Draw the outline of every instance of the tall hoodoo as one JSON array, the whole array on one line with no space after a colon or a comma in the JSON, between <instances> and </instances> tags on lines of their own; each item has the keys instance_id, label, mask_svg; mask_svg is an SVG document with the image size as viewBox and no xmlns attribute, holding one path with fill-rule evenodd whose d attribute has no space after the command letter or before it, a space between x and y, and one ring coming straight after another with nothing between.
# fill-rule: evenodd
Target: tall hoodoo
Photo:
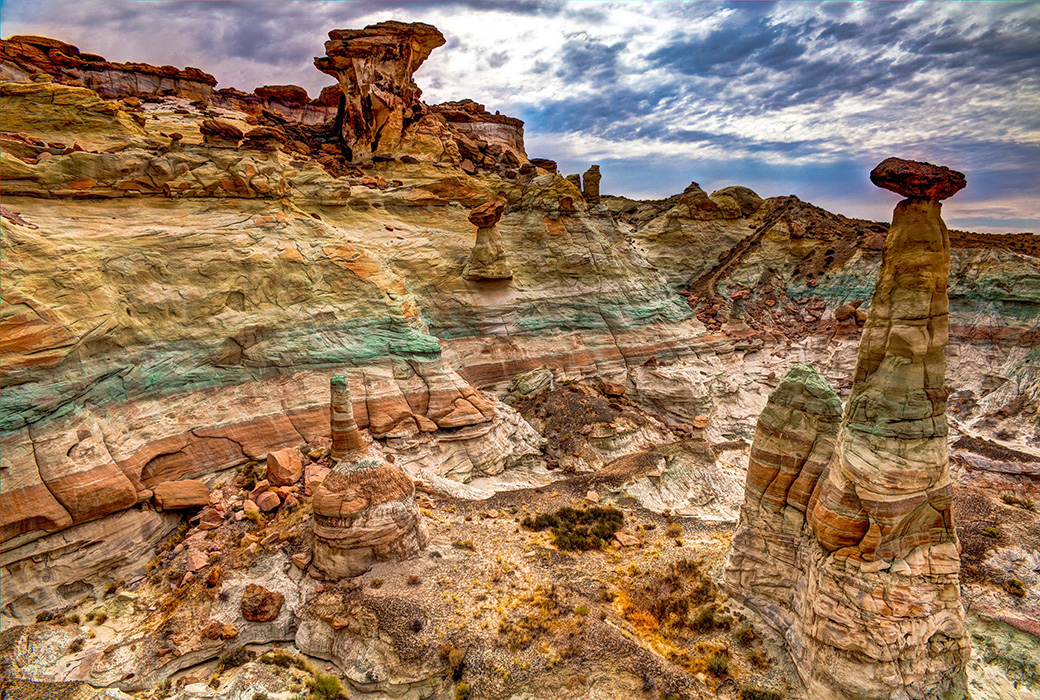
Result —
<instances>
[{"instance_id":1,"label":"tall hoodoo","mask_svg":"<svg viewBox=\"0 0 1040 700\"><path fill-rule=\"evenodd\" d=\"M339 80L343 95L339 117L343 139L352 150L353 160L365 160L377 151L391 151L397 146L407 123L421 115L425 108L420 101L421 91L411 77L434 49L446 43L443 35L433 26L421 23L407 23L389 21L369 26L361 30L334 30L329 32L330 40L325 43L326 56L314 58L315 67Z\"/></svg>"},{"instance_id":2,"label":"tall hoodoo","mask_svg":"<svg viewBox=\"0 0 1040 700\"><path fill-rule=\"evenodd\" d=\"M780 391L795 378L790 372L772 397L760 421L749 470L745 503L725 573L728 587L785 632L793 658L814 699L886 700L965 697L965 664L970 651L959 592L959 555L952 515L952 484L948 467L944 352L948 336L949 237L938 202L965 187L965 176L947 168L890 157L871 172L873 183L908 197L897 205L885 244L879 276L861 340L854 382L829 465L814 476L798 445L811 436L797 415L778 428L770 420L790 391ZM772 433L788 437L789 448L768 450ZM794 479L784 459L805 462ZM776 455L774 468L764 470L765 455ZM775 571L778 577L770 583L761 571ZM819 412L809 424L820 425ZM779 507L785 516L770 515Z\"/></svg>"},{"instance_id":3,"label":"tall hoodoo","mask_svg":"<svg viewBox=\"0 0 1040 700\"><path fill-rule=\"evenodd\" d=\"M389 463L365 443L354 420L348 385L342 374L331 379L332 394L330 407L332 423L333 459L338 461L313 496L314 524L314 565L326 578L334 580L357 576L369 570L376 561L409 558L423 549L427 542L427 533L414 498L414 483L403 471Z\"/></svg>"}]
</instances>

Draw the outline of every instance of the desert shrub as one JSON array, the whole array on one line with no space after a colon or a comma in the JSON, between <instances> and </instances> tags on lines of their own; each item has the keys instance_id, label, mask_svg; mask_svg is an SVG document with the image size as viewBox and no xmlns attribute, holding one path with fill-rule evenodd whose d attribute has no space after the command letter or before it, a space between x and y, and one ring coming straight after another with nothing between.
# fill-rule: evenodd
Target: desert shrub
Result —
<instances>
[{"instance_id":1,"label":"desert shrub","mask_svg":"<svg viewBox=\"0 0 1040 700\"><path fill-rule=\"evenodd\" d=\"M768 659L762 651L758 650L750 651L747 656L748 660L757 668L764 669L768 668L770 664Z\"/></svg>"},{"instance_id":2,"label":"desert shrub","mask_svg":"<svg viewBox=\"0 0 1040 700\"><path fill-rule=\"evenodd\" d=\"M97 613L95 617L95 622L99 625L104 624L106 621L107 623L108 615L106 611L102 610Z\"/></svg>"},{"instance_id":3,"label":"desert shrub","mask_svg":"<svg viewBox=\"0 0 1040 700\"><path fill-rule=\"evenodd\" d=\"M982 531L982 535L993 538L999 538L1000 534L999 528L995 526L988 526Z\"/></svg>"},{"instance_id":4,"label":"desert shrub","mask_svg":"<svg viewBox=\"0 0 1040 700\"><path fill-rule=\"evenodd\" d=\"M731 618L723 613L719 607L714 603L699 607L690 620L690 626L697 631L704 633L717 629L728 629L731 622Z\"/></svg>"},{"instance_id":5,"label":"desert shrub","mask_svg":"<svg viewBox=\"0 0 1040 700\"><path fill-rule=\"evenodd\" d=\"M471 688L469 684L464 682L457 685L455 691L455 700L469 700L471 693Z\"/></svg>"},{"instance_id":6,"label":"desert shrub","mask_svg":"<svg viewBox=\"0 0 1040 700\"><path fill-rule=\"evenodd\" d=\"M306 686L310 693L310 697L319 700L347 700L341 682L335 675L319 673L315 674L313 679L308 680Z\"/></svg>"},{"instance_id":7,"label":"desert shrub","mask_svg":"<svg viewBox=\"0 0 1040 700\"><path fill-rule=\"evenodd\" d=\"M65 617L67 622L78 625L80 624L81 620L80 616L77 614L72 614Z\"/></svg>"},{"instance_id":8,"label":"desert shrub","mask_svg":"<svg viewBox=\"0 0 1040 700\"><path fill-rule=\"evenodd\" d=\"M558 548L564 550L583 551L604 548L614 535L624 524L624 515L614 507L597 507L586 509L562 508L553 513L542 513L533 518L527 517L521 522L524 527L537 531L551 529L554 543Z\"/></svg>"},{"instance_id":9,"label":"desert shrub","mask_svg":"<svg viewBox=\"0 0 1040 700\"><path fill-rule=\"evenodd\" d=\"M580 605L575 608L575 613L581 616L587 616L590 612L589 606L584 605Z\"/></svg>"},{"instance_id":10,"label":"desert shrub","mask_svg":"<svg viewBox=\"0 0 1040 700\"><path fill-rule=\"evenodd\" d=\"M1035 502L1031 499L1025 497L1021 497L1011 493L1005 493L1001 495L1002 501L1007 504L1021 507L1030 510L1036 510Z\"/></svg>"},{"instance_id":11,"label":"desert shrub","mask_svg":"<svg viewBox=\"0 0 1040 700\"><path fill-rule=\"evenodd\" d=\"M683 528L679 523L673 522L668 524L665 530L665 535L668 537L673 539L682 537L683 533Z\"/></svg>"},{"instance_id":12,"label":"desert shrub","mask_svg":"<svg viewBox=\"0 0 1040 700\"><path fill-rule=\"evenodd\" d=\"M380 578L375 578L370 581L370 587L377 589L383 586L384 580Z\"/></svg>"},{"instance_id":13,"label":"desert shrub","mask_svg":"<svg viewBox=\"0 0 1040 700\"><path fill-rule=\"evenodd\" d=\"M411 574L406 577L406 581L407 585L416 586L421 585L422 581L421 577L415 574Z\"/></svg>"},{"instance_id":14,"label":"desert shrub","mask_svg":"<svg viewBox=\"0 0 1040 700\"><path fill-rule=\"evenodd\" d=\"M463 669L466 650L455 647L449 644L445 644L441 647L440 654L440 659L449 669L453 680L458 681L461 677Z\"/></svg>"},{"instance_id":15,"label":"desert shrub","mask_svg":"<svg viewBox=\"0 0 1040 700\"><path fill-rule=\"evenodd\" d=\"M294 667L304 671L310 671L310 666L304 658L277 650L273 650L265 653L259 658L259 662L284 668Z\"/></svg>"},{"instance_id":16,"label":"desert shrub","mask_svg":"<svg viewBox=\"0 0 1040 700\"><path fill-rule=\"evenodd\" d=\"M743 684L740 690L740 700L783 700L783 693L769 689L765 689L753 684Z\"/></svg>"},{"instance_id":17,"label":"desert shrub","mask_svg":"<svg viewBox=\"0 0 1040 700\"><path fill-rule=\"evenodd\" d=\"M115 594L118 590L118 584L114 583L109 583L106 587L104 592L104 596L109 597Z\"/></svg>"},{"instance_id":18,"label":"desert shrub","mask_svg":"<svg viewBox=\"0 0 1040 700\"><path fill-rule=\"evenodd\" d=\"M217 665L217 672L221 673L228 669L240 666L254 659L256 655L241 645L227 652L219 657Z\"/></svg>"},{"instance_id":19,"label":"desert shrub","mask_svg":"<svg viewBox=\"0 0 1040 700\"><path fill-rule=\"evenodd\" d=\"M270 696L265 692L258 692L260 691L254 693L252 700L270 700Z\"/></svg>"},{"instance_id":20,"label":"desert shrub","mask_svg":"<svg viewBox=\"0 0 1040 700\"><path fill-rule=\"evenodd\" d=\"M51 612L47 610L43 610L36 615L35 620L38 623L52 622L55 618L55 615Z\"/></svg>"},{"instance_id":21,"label":"desert shrub","mask_svg":"<svg viewBox=\"0 0 1040 700\"><path fill-rule=\"evenodd\" d=\"M472 541L468 540L465 541L457 540L452 542L452 546L457 549L464 549L472 551L476 551L476 547Z\"/></svg>"},{"instance_id":22,"label":"desert shrub","mask_svg":"<svg viewBox=\"0 0 1040 700\"><path fill-rule=\"evenodd\" d=\"M1024 582L1018 579L1010 579L1005 582L1005 590L1011 595L1018 598L1024 598L1026 594L1027 590Z\"/></svg>"},{"instance_id":23,"label":"desert shrub","mask_svg":"<svg viewBox=\"0 0 1040 700\"><path fill-rule=\"evenodd\" d=\"M75 638L71 643L68 649L69 653L76 653L82 651L85 641L83 638Z\"/></svg>"},{"instance_id":24,"label":"desert shrub","mask_svg":"<svg viewBox=\"0 0 1040 700\"><path fill-rule=\"evenodd\" d=\"M729 655L727 650L719 650L712 654L708 659L707 665L709 672L718 677L725 676L728 671Z\"/></svg>"},{"instance_id":25,"label":"desert shrub","mask_svg":"<svg viewBox=\"0 0 1040 700\"><path fill-rule=\"evenodd\" d=\"M733 634L737 641L744 646L749 646L756 638L753 628L749 623L745 622L736 628Z\"/></svg>"}]
</instances>

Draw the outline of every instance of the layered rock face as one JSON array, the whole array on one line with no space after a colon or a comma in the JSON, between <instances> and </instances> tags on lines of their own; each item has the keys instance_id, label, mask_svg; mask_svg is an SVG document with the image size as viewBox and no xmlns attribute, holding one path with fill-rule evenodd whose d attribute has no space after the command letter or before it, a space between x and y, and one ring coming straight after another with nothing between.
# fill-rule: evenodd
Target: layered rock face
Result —
<instances>
[{"instance_id":1,"label":"layered rock face","mask_svg":"<svg viewBox=\"0 0 1040 700\"><path fill-rule=\"evenodd\" d=\"M512 278L513 274L505 255L503 239L496 226L504 211L504 203L496 201L475 208L470 214L469 219L477 228L476 241L462 274L465 279L474 281L485 280L499 280Z\"/></svg>"},{"instance_id":2,"label":"layered rock face","mask_svg":"<svg viewBox=\"0 0 1040 700\"><path fill-rule=\"evenodd\" d=\"M361 30L334 30L329 33L330 40L325 44L326 56L315 59L315 67L338 79L344 97L341 132L346 143L351 149L355 160L365 159L378 150L392 150L398 145L407 122L413 121L422 114L423 108L419 100L422 93L411 77L433 50L445 43L443 35L434 27L420 23L408 24L390 20Z\"/></svg>"},{"instance_id":3,"label":"layered rock face","mask_svg":"<svg viewBox=\"0 0 1040 700\"><path fill-rule=\"evenodd\" d=\"M327 578L335 580L362 575L377 561L407 559L425 548L428 539L422 517L414 500L415 485L406 474L366 447L354 421L347 383L341 375L332 379L332 418L334 455L347 450L313 495L315 549L312 564Z\"/></svg>"},{"instance_id":4,"label":"layered rock face","mask_svg":"<svg viewBox=\"0 0 1040 700\"><path fill-rule=\"evenodd\" d=\"M949 236L935 194L949 196L964 186L964 176L924 164L912 164L913 177L899 175L883 163L883 186L911 196L897 206L886 240L878 281L862 337L852 389L830 463L824 469L796 436L806 419L799 413L777 428L778 407L791 405L792 386L807 386L802 369L792 371L772 397L760 421L749 469L746 501L725 577L733 590L785 631L795 661L812 697L874 700L904 698L965 698L965 663L970 652L959 591L959 557L951 510L952 488L947 455L945 352L948 335ZM831 430L809 433L818 455L828 455ZM812 424L833 426L834 410L810 412ZM806 466L786 470L781 455Z\"/></svg>"},{"instance_id":5,"label":"layered rock face","mask_svg":"<svg viewBox=\"0 0 1040 700\"><path fill-rule=\"evenodd\" d=\"M217 82L213 76L193 67L179 69L172 66L156 66L140 63L113 63L96 54L83 53L75 46L47 37L16 35L7 40L0 40L0 78L19 82L39 73L51 75L61 82L91 89L104 97L117 98L132 96L171 93L208 103Z\"/></svg>"}]
</instances>

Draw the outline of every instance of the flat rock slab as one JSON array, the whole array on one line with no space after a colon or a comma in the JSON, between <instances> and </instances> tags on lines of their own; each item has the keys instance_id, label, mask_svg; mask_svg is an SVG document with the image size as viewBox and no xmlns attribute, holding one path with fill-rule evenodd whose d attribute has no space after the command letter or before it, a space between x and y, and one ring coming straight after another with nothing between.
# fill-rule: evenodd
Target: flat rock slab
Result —
<instances>
[{"instance_id":1,"label":"flat rock slab","mask_svg":"<svg viewBox=\"0 0 1040 700\"><path fill-rule=\"evenodd\" d=\"M209 505L210 490L204 482L196 480L179 480L164 482L156 485L153 492L153 497L156 507L160 510L171 510L184 508L201 507Z\"/></svg>"}]
</instances>

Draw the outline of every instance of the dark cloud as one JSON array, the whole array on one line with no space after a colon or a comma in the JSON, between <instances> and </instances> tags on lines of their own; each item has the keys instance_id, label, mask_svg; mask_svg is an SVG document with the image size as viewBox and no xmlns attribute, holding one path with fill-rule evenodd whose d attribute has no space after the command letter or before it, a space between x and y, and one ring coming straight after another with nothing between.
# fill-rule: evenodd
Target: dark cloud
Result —
<instances>
[{"instance_id":1,"label":"dark cloud","mask_svg":"<svg viewBox=\"0 0 1040 700\"><path fill-rule=\"evenodd\" d=\"M600 85L611 85L617 79L619 72L618 59L626 44L619 42L610 45L586 38L576 38L566 41L561 50L561 65L557 72L558 76L569 81L584 80Z\"/></svg>"}]
</instances>

